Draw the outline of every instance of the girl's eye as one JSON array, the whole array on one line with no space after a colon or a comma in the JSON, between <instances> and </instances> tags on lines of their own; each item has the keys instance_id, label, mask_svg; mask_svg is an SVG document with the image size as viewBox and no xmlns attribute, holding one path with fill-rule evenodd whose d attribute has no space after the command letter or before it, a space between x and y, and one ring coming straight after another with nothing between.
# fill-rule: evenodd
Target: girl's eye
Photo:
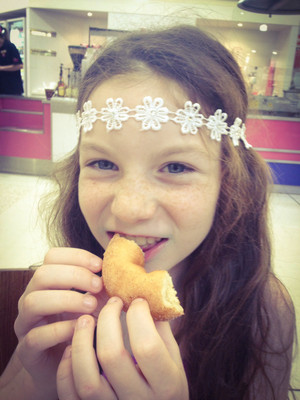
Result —
<instances>
[{"instance_id":1,"label":"girl's eye","mask_svg":"<svg viewBox=\"0 0 300 400\"><path fill-rule=\"evenodd\" d=\"M118 169L116 165L112 162L107 160L99 160L89 164L92 166L94 166L99 169L104 170L116 170Z\"/></svg>"},{"instance_id":2,"label":"girl's eye","mask_svg":"<svg viewBox=\"0 0 300 400\"><path fill-rule=\"evenodd\" d=\"M192 168L188 167L185 165L181 163L170 163L163 168L168 170L166 171L172 174L178 174L186 172L190 172L193 171Z\"/></svg>"}]
</instances>

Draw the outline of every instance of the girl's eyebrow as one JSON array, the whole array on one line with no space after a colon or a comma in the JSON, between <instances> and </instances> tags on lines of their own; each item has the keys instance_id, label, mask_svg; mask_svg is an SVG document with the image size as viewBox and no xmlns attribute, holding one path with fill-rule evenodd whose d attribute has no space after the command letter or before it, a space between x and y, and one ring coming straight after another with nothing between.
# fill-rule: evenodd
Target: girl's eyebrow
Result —
<instances>
[{"instance_id":1,"label":"girl's eyebrow","mask_svg":"<svg viewBox=\"0 0 300 400\"><path fill-rule=\"evenodd\" d=\"M166 148L159 152L158 153L159 156L171 156L175 155L188 154L192 156L204 156L209 157L209 152L205 149L195 147L195 145L187 145L185 146L175 146Z\"/></svg>"},{"instance_id":2,"label":"girl's eyebrow","mask_svg":"<svg viewBox=\"0 0 300 400\"><path fill-rule=\"evenodd\" d=\"M187 155L193 157L199 157L203 158L204 157L209 158L211 155L209 151L206 148L198 147L194 145L178 145L174 146L170 145L172 146L158 150L156 154L157 157L165 157L172 156ZM80 143L80 152L82 151L87 152L91 151L101 153L109 153L109 149L104 146L94 143Z\"/></svg>"},{"instance_id":3,"label":"girl's eyebrow","mask_svg":"<svg viewBox=\"0 0 300 400\"><path fill-rule=\"evenodd\" d=\"M107 150L106 148L101 146L97 144L91 143L81 143L79 147L79 150L82 151L91 151L102 152L107 152Z\"/></svg>"}]
</instances>

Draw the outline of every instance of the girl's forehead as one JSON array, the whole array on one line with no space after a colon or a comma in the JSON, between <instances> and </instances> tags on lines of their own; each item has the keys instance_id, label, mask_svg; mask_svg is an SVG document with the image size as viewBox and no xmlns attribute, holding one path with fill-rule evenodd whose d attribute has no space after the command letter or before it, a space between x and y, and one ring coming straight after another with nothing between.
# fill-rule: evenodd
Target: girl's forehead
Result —
<instances>
[{"instance_id":1,"label":"girl's forehead","mask_svg":"<svg viewBox=\"0 0 300 400\"><path fill-rule=\"evenodd\" d=\"M162 97L166 105L172 105L178 107L188 100L188 96L180 86L174 81L164 77L148 73L150 74L130 74L119 76L119 75L105 81L95 88L89 97L89 98L96 107L105 106L107 98L117 98L122 97L128 107L134 107L142 102L142 100L145 96L158 97Z\"/></svg>"}]
</instances>

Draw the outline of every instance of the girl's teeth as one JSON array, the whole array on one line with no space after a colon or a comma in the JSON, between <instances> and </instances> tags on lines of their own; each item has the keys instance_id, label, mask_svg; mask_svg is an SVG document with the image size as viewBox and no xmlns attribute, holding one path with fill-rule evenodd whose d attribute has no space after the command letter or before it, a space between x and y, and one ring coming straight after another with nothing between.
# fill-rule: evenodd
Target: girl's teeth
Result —
<instances>
[{"instance_id":1,"label":"girl's teeth","mask_svg":"<svg viewBox=\"0 0 300 400\"><path fill-rule=\"evenodd\" d=\"M160 238L156 238L150 237L149 238L145 237L140 237L125 235L121 235L124 237L129 240L131 240L135 241L136 244L142 247L143 247L155 244L155 243L160 241L161 240Z\"/></svg>"},{"instance_id":2,"label":"girl's teeth","mask_svg":"<svg viewBox=\"0 0 300 400\"><path fill-rule=\"evenodd\" d=\"M145 246L147 243L147 241L145 237L138 237L130 239L133 240L140 246Z\"/></svg>"},{"instance_id":3,"label":"girl's teeth","mask_svg":"<svg viewBox=\"0 0 300 400\"><path fill-rule=\"evenodd\" d=\"M153 244L159 241L161 239L149 238L147 240L147 244Z\"/></svg>"}]
</instances>

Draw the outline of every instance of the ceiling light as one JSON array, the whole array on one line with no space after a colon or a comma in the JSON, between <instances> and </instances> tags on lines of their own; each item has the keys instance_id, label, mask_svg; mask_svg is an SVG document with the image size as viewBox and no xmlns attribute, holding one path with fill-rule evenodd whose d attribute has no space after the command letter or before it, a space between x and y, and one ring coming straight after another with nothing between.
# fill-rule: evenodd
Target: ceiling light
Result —
<instances>
[{"instance_id":1,"label":"ceiling light","mask_svg":"<svg viewBox=\"0 0 300 400\"><path fill-rule=\"evenodd\" d=\"M262 24L259 26L259 30L262 32L266 32L268 30L268 26L266 24Z\"/></svg>"},{"instance_id":2,"label":"ceiling light","mask_svg":"<svg viewBox=\"0 0 300 400\"><path fill-rule=\"evenodd\" d=\"M243 25L243 23L238 23L237 25L238 27L242 27Z\"/></svg>"},{"instance_id":3,"label":"ceiling light","mask_svg":"<svg viewBox=\"0 0 300 400\"><path fill-rule=\"evenodd\" d=\"M256 50L254 49L251 50L252 53L256 53Z\"/></svg>"},{"instance_id":4,"label":"ceiling light","mask_svg":"<svg viewBox=\"0 0 300 400\"><path fill-rule=\"evenodd\" d=\"M93 13L92 12L88 12L87 15L88 17L92 17Z\"/></svg>"},{"instance_id":5,"label":"ceiling light","mask_svg":"<svg viewBox=\"0 0 300 400\"><path fill-rule=\"evenodd\" d=\"M273 51L272 53L273 55L277 55L279 53L277 51Z\"/></svg>"},{"instance_id":6,"label":"ceiling light","mask_svg":"<svg viewBox=\"0 0 300 400\"><path fill-rule=\"evenodd\" d=\"M30 30L31 35L35 36L48 37L56 37L56 32L52 32L39 30L31 29L33 30Z\"/></svg>"}]
</instances>

